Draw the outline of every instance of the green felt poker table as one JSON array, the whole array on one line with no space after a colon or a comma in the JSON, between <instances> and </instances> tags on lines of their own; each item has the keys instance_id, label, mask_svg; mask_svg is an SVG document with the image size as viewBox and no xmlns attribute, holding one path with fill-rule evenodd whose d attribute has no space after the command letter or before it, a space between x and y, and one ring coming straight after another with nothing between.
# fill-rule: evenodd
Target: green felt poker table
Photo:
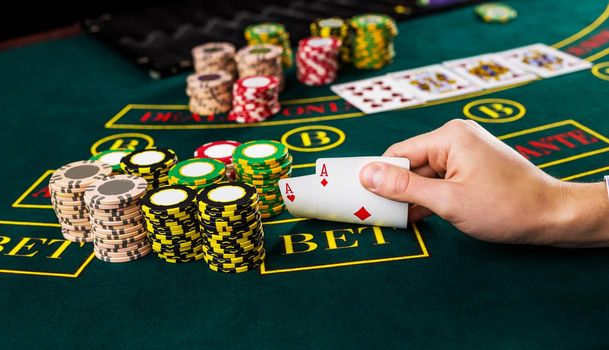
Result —
<instances>
[{"instance_id":1,"label":"green felt poker table","mask_svg":"<svg viewBox=\"0 0 609 350\"><path fill-rule=\"evenodd\" d=\"M394 142L435 129L453 118L472 118L551 175L570 181L599 181L609 170L609 9L607 1L507 0L520 14L509 24L489 24L477 19L471 6L400 23L395 62L379 71L341 69L338 83L539 42L591 61L593 69L552 78L450 98L403 110L365 115L332 93L329 87L308 87L298 84L291 71L279 114L259 124L235 124L222 117L193 116L188 112L184 74L155 81L106 47L84 34L25 46L0 52L2 124L2 200L0 204L0 344L1 348L274 348L609 348L609 266L607 249L576 250L490 244L470 239L441 218L433 217L403 230L293 218L288 212L264 221L266 260L259 270L241 274L224 274L211 271L203 262L168 264L151 255L127 264L110 264L95 259L91 244L64 241L50 203L47 182L55 168L107 149L155 146L173 148L181 160L189 158L199 145L216 140L276 139L289 146L295 162L294 176L314 173L314 161L320 157L378 155Z\"/></svg>"}]
</instances>

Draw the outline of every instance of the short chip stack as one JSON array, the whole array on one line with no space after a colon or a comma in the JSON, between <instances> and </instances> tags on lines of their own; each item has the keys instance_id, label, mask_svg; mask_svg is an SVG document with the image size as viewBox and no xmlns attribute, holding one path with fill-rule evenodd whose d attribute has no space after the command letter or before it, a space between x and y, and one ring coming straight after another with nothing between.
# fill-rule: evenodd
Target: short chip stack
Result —
<instances>
[{"instance_id":1,"label":"short chip stack","mask_svg":"<svg viewBox=\"0 0 609 350\"><path fill-rule=\"evenodd\" d=\"M125 156L134 150L126 149L128 150L106 150L99 153L91 157L90 160L98 160L111 166L112 166L112 174L122 174L123 172L120 165L121 159Z\"/></svg>"},{"instance_id":2,"label":"short chip stack","mask_svg":"<svg viewBox=\"0 0 609 350\"><path fill-rule=\"evenodd\" d=\"M278 179L290 177L292 172L292 157L289 153L287 147L279 142L271 140L259 140L247 142L237 147L233 156L237 178L241 182L246 183L255 187L259 196L259 203L258 207L262 218L268 218L280 214L284 209L284 205L278 184Z\"/></svg>"},{"instance_id":3,"label":"short chip stack","mask_svg":"<svg viewBox=\"0 0 609 350\"><path fill-rule=\"evenodd\" d=\"M204 158L195 158L182 161L173 166L169 172L169 180L171 184L178 184L185 185L195 190L198 190L211 184L221 182L226 180L226 167L224 163L216 159Z\"/></svg>"},{"instance_id":4,"label":"short chip stack","mask_svg":"<svg viewBox=\"0 0 609 350\"><path fill-rule=\"evenodd\" d=\"M102 261L117 263L136 260L148 254L152 250L147 240L147 235L139 205L140 199L145 193L148 184L146 180L137 176L120 174L106 177L94 183L87 189L84 198L90 213L95 256Z\"/></svg>"},{"instance_id":5,"label":"short chip stack","mask_svg":"<svg viewBox=\"0 0 609 350\"><path fill-rule=\"evenodd\" d=\"M235 178L235 174L233 164L232 156L236 147L242 143L236 141L228 140L222 140L220 141L215 141L206 143L199 147L195 150L194 155L197 158L209 158L219 160L223 162L226 167L227 177L234 180Z\"/></svg>"},{"instance_id":6,"label":"short chip stack","mask_svg":"<svg viewBox=\"0 0 609 350\"><path fill-rule=\"evenodd\" d=\"M66 239L73 242L89 242L93 241L93 237L91 233L92 226L90 221L89 210L86 206L85 199L85 193L89 186L95 182L108 176L112 173L112 167L102 162L94 160L86 160L70 163L61 167L54 172L49 181L49 189L51 197L51 203L61 226L62 235Z\"/></svg>"},{"instance_id":7,"label":"short chip stack","mask_svg":"<svg viewBox=\"0 0 609 350\"><path fill-rule=\"evenodd\" d=\"M240 49L236 56L240 78L265 75L277 77L279 84L279 91L283 91L285 84L285 80L281 60L282 49L278 46L269 44L259 44L261 45L246 46Z\"/></svg>"},{"instance_id":8,"label":"short chip stack","mask_svg":"<svg viewBox=\"0 0 609 350\"><path fill-rule=\"evenodd\" d=\"M202 241L197 218L196 191L184 185L173 185L149 191L141 200L141 210L144 215L146 228L148 232L148 236L153 252L161 259L170 263L184 263L203 259Z\"/></svg>"},{"instance_id":9,"label":"short chip stack","mask_svg":"<svg viewBox=\"0 0 609 350\"><path fill-rule=\"evenodd\" d=\"M233 106L228 116L228 120L240 123L251 123L260 122L279 112L282 109L278 99L278 81L276 77L263 75L259 76L252 76L238 79L233 88Z\"/></svg>"},{"instance_id":10,"label":"short chip stack","mask_svg":"<svg viewBox=\"0 0 609 350\"><path fill-rule=\"evenodd\" d=\"M395 55L393 41L398 34L397 26L394 20L388 16L381 14L366 14L353 17L350 21L354 36L353 41L353 65L359 69L380 69L393 62Z\"/></svg>"},{"instance_id":11,"label":"short chip stack","mask_svg":"<svg viewBox=\"0 0 609 350\"><path fill-rule=\"evenodd\" d=\"M332 37L311 37L302 39L299 43L296 60L297 64L297 77L300 82L309 86L319 86L329 84L336 80L339 63L338 62L338 56L341 43L340 39Z\"/></svg>"},{"instance_id":12,"label":"short chip stack","mask_svg":"<svg viewBox=\"0 0 609 350\"><path fill-rule=\"evenodd\" d=\"M501 3L486 3L478 5L474 8L474 11L484 22L489 23L506 23L511 21L517 17L517 11L509 5Z\"/></svg>"},{"instance_id":13,"label":"short chip stack","mask_svg":"<svg viewBox=\"0 0 609 350\"><path fill-rule=\"evenodd\" d=\"M232 92L233 76L226 71L218 70L212 73L197 73L189 75L186 80L187 82L186 94L190 97L189 104L189 108L191 112L201 115L210 115L228 112L231 108Z\"/></svg>"},{"instance_id":14,"label":"short chip stack","mask_svg":"<svg viewBox=\"0 0 609 350\"><path fill-rule=\"evenodd\" d=\"M310 24L310 28L311 36L318 37L333 37L338 39L341 41L340 56L340 60L344 63L351 63L351 43L350 26L347 21L339 17L332 17L330 18L319 19Z\"/></svg>"},{"instance_id":15,"label":"short chip stack","mask_svg":"<svg viewBox=\"0 0 609 350\"><path fill-rule=\"evenodd\" d=\"M236 62L234 61L235 51L236 51L234 45L228 42L211 42L196 46L191 51L195 73L206 74L214 73L220 70L227 71L233 78L237 78L237 71Z\"/></svg>"},{"instance_id":16,"label":"short chip stack","mask_svg":"<svg viewBox=\"0 0 609 350\"><path fill-rule=\"evenodd\" d=\"M126 174L130 174L142 177L148 182L148 190L168 185L169 183L169 177L168 172L178 161L177 155L171 149L155 148L150 148L142 150L135 151L122 158L121 163L121 167Z\"/></svg>"},{"instance_id":17,"label":"short chip stack","mask_svg":"<svg viewBox=\"0 0 609 350\"><path fill-rule=\"evenodd\" d=\"M249 45L268 44L276 45L282 48L281 60L284 68L289 68L293 66L291 45L288 33L283 25L278 23L260 23L246 27L245 32L245 37Z\"/></svg>"},{"instance_id":18,"label":"short chip stack","mask_svg":"<svg viewBox=\"0 0 609 350\"><path fill-rule=\"evenodd\" d=\"M200 191L197 196L199 212L199 221L203 238L203 246L204 258L210 269L214 271L229 273L241 273L257 268L263 261L265 257L264 240L264 234L261 219L261 214L257 211L258 196L255 188L244 183L219 183L207 187Z\"/></svg>"}]
</instances>

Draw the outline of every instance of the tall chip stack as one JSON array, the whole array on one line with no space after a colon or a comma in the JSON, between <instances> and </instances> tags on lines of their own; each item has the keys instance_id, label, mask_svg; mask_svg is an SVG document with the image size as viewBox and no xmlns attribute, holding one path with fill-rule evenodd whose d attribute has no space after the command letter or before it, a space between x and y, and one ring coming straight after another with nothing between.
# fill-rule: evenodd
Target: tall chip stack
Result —
<instances>
[{"instance_id":1,"label":"tall chip stack","mask_svg":"<svg viewBox=\"0 0 609 350\"><path fill-rule=\"evenodd\" d=\"M122 158L121 163L121 167L126 174L130 174L142 177L148 182L148 186L147 190L151 190L163 186L169 185L169 171L178 161L177 156L173 150L161 148L149 148L147 149L135 151Z\"/></svg>"},{"instance_id":2,"label":"tall chip stack","mask_svg":"<svg viewBox=\"0 0 609 350\"><path fill-rule=\"evenodd\" d=\"M202 242L202 237L199 231L198 220L198 214L196 202L196 191L184 185L172 185L148 191L141 201L141 210L144 215L146 228L148 232L148 238L151 244L152 250L159 258L169 263L185 263L203 259Z\"/></svg>"},{"instance_id":3,"label":"tall chip stack","mask_svg":"<svg viewBox=\"0 0 609 350\"><path fill-rule=\"evenodd\" d=\"M206 143L199 147L194 152L194 156L197 158L209 158L219 160L225 164L227 177L233 180L235 179L235 175L232 156L236 147L242 143L231 140L219 140Z\"/></svg>"},{"instance_id":4,"label":"tall chip stack","mask_svg":"<svg viewBox=\"0 0 609 350\"><path fill-rule=\"evenodd\" d=\"M112 174L122 174L123 172L120 165L121 159L125 156L134 151L129 149L124 150L106 150L98 153L90 158L90 160L98 160L102 162L112 166Z\"/></svg>"},{"instance_id":5,"label":"tall chip stack","mask_svg":"<svg viewBox=\"0 0 609 350\"><path fill-rule=\"evenodd\" d=\"M89 210L92 224L93 248L95 256L102 261L117 263L133 261L141 258L149 253L151 249L147 239L147 235L139 205L140 199L145 193L148 184L146 180L137 176L120 174L106 177L93 183L87 190L85 194L85 201Z\"/></svg>"},{"instance_id":6,"label":"tall chip stack","mask_svg":"<svg viewBox=\"0 0 609 350\"><path fill-rule=\"evenodd\" d=\"M93 237L91 233L92 226L90 220L89 210L86 205L85 198L85 193L89 186L95 182L108 176L112 173L112 167L102 162L94 160L84 160L66 164L55 171L51 177L48 185L51 197L51 202L56 215L61 226L61 231L64 238L73 242L93 242Z\"/></svg>"},{"instance_id":7,"label":"tall chip stack","mask_svg":"<svg viewBox=\"0 0 609 350\"><path fill-rule=\"evenodd\" d=\"M236 148L233 157L237 178L240 181L255 187L259 197L258 209L263 219L275 216L283 212L285 206L283 202L278 183L278 179L290 177L292 172L292 157L289 153L287 147L279 142L271 140L258 140L245 143Z\"/></svg>"},{"instance_id":8,"label":"tall chip stack","mask_svg":"<svg viewBox=\"0 0 609 350\"><path fill-rule=\"evenodd\" d=\"M228 112L231 108L232 94L233 76L226 71L218 70L211 73L197 73L189 75L186 80L187 82L186 94L190 97L189 104L189 110L193 113L205 116Z\"/></svg>"},{"instance_id":9,"label":"tall chip stack","mask_svg":"<svg viewBox=\"0 0 609 350\"><path fill-rule=\"evenodd\" d=\"M176 184L185 185L197 191L214 183L222 182L226 180L226 167L224 163L216 159L204 158L195 158L179 162L169 170L169 180L171 184Z\"/></svg>"},{"instance_id":10,"label":"tall chip stack","mask_svg":"<svg viewBox=\"0 0 609 350\"><path fill-rule=\"evenodd\" d=\"M262 44L258 45L251 45L243 47L237 52L236 59L238 65L239 77L242 78L253 76L258 76L263 75L274 76L278 79L279 85L279 91L283 91L285 84L285 80L281 60L282 49L278 46L269 44Z\"/></svg>"},{"instance_id":11,"label":"tall chip stack","mask_svg":"<svg viewBox=\"0 0 609 350\"><path fill-rule=\"evenodd\" d=\"M310 37L302 39L299 43L296 60L297 64L297 77L300 82L309 86L319 86L329 84L336 80L339 63L338 58L341 43L340 39L332 37Z\"/></svg>"},{"instance_id":12,"label":"tall chip stack","mask_svg":"<svg viewBox=\"0 0 609 350\"><path fill-rule=\"evenodd\" d=\"M226 42L211 42L193 47L191 51L193 62L193 66L196 73L203 74L209 74L221 70L225 71L231 75L233 79L237 77L237 68L234 59L236 49L233 44Z\"/></svg>"},{"instance_id":13,"label":"tall chip stack","mask_svg":"<svg viewBox=\"0 0 609 350\"><path fill-rule=\"evenodd\" d=\"M395 55L393 41L398 34L397 26L394 20L388 16L381 14L363 14L365 15L355 16L350 20L350 24L353 31L353 65L359 69L380 69L393 62Z\"/></svg>"},{"instance_id":14,"label":"tall chip stack","mask_svg":"<svg viewBox=\"0 0 609 350\"><path fill-rule=\"evenodd\" d=\"M233 106L228 116L228 120L240 123L252 123L264 121L281 110L281 106L278 97L278 81L275 76L251 76L238 79L233 88Z\"/></svg>"},{"instance_id":15,"label":"tall chip stack","mask_svg":"<svg viewBox=\"0 0 609 350\"><path fill-rule=\"evenodd\" d=\"M264 234L260 214L257 208L258 202L258 196L255 188L243 183L226 183L213 184L201 190L197 196L199 215L199 222L202 235L204 258L209 268L214 271L226 273L240 273L255 269L263 262L266 254L264 247Z\"/></svg>"},{"instance_id":16,"label":"tall chip stack","mask_svg":"<svg viewBox=\"0 0 609 350\"><path fill-rule=\"evenodd\" d=\"M311 36L318 37L333 37L338 39L341 41L340 56L340 61L347 64L351 62L351 45L350 25L346 20L339 17L332 17L330 18L319 19L311 23L310 28Z\"/></svg>"},{"instance_id":17,"label":"tall chip stack","mask_svg":"<svg viewBox=\"0 0 609 350\"><path fill-rule=\"evenodd\" d=\"M249 45L268 44L276 45L282 48L282 55L281 60L284 68L288 68L292 67L293 63L291 45L289 37L289 34L283 25L278 23L260 23L246 27L244 34Z\"/></svg>"}]
</instances>

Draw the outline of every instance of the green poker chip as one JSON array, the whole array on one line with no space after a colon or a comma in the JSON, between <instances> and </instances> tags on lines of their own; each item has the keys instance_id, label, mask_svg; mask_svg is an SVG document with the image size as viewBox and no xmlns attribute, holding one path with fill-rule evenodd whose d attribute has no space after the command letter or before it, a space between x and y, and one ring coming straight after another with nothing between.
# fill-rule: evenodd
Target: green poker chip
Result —
<instances>
[{"instance_id":1,"label":"green poker chip","mask_svg":"<svg viewBox=\"0 0 609 350\"><path fill-rule=\"evenodd\" d=\"M226 167L224 163L218 160L209 158L195 158L180 162L174 166L169 171L169 179L172 184L180 184L192 186L198 186L217 182L225 178Z\"/></svg>"},{"instance_id":2,"label":"green poker chip","mask_svg":"<svg viewBox=\"0 0 609 350\"><path fill-rule=\"evenodd\" d=\"M275 164L279 165L288 155L288 150L286 146L279 142L272 140L258 140L247 142L237 147L233 155L233 162L246 166L275 165Z\"/></svg>"},{"instance_id":3,"label":"green poker chip","mask_svg":"<svg viewBox=\"0 0 609 350\"><path fill-rule=\"evenodd\" d=\"M98 160L102 162L111 166L113 173L121 173L122 171L120 163L122 158L129 154L135 150L129 149L118 149L116 150L106 150L96 154L91 157L90 160Z\"/></svg>"},{"instance_id":4,"label":"green poker chip","mask_svg":"<svg viewBox=\"0 0 609 350\"><path fill-rule=\"evenodd\" d=\"M517 11L510 6L502 3L487 3L476 6L474 10L477 15L486 23L506 23L516 18L517 16Z\"/></svg>"}]
</instances>

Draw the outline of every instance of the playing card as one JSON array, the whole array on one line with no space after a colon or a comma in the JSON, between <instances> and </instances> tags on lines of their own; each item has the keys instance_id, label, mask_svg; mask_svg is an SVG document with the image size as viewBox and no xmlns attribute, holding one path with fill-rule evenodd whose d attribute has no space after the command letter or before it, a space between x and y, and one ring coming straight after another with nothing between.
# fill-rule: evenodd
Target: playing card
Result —
<instances>
[{"instance_id":1,"label":"playing card","mask_svg":"<svg viewBox=\"0 0 609 350\"><path fill-rule=\"evenodd\" d=\"M423 98L417 94L415 90L399 84L391 78L386 76L383 76L374 78L356 81L348 83L330 86L333 91L366 114L370 114L422 104L425 102Z\"/></svg>"},{"instance_id":2,"label":"playing card","mask_svg":"<svg viewBox=\"0 0 609 350\"><path fill-rule=\"evenodd\" d=\"M431 65L429 66L390 73L389 75L400 84L414 89L427 101L436 100L469 93L481 90L481 88L470 81L456 74L440 65Z\"/></svg>"},{"instance_id":3,"label":"playing card","mask_svg":"<svg viewBox=\"0 0 609 350\"><path fill-rule=\"evenodd\" d=\"M384 162L409 169L409 159L393 157L350 157L348 158L321 158L316 161L316 180L317 194L316 217L320 219L325 220L393 227L407 228L408 204L387 199L377 195L365 189L361 184L359 178L360 171L364 165L374 161Z\"/></svg>"},{"instance_id":4,"label":"playing card","mask_svg":"<svg viewBox=\"0 0 609 350\"><path fill-rule=\"evenodd\" d=\"M280 179L278 183L285 206L292 216L297 217L305 217L314 218L316 215L316 200L317 198L315 188L317 177L314 175L309 175L297 177Z\"/></svg>"},{"instance_id":5,"label":"playing card","mask_svg":"<svg viewBox=\"0 0 609 350\"><path fill-rule=\"evenodd\" d=\"M537 79L537 76L524 70L518 66L509 63L497 55L491 54L487 54L478 56L444 62L443 65L460 75L476 84L481 88L486 89L516 84Z\"/></svg>"},{"instance_id":6,"label":"playing card","mask_svg":"<svg viewBox=\"0 0 609 350\"><path fill-rule=\"evenodd\" d=\"M514 49L497 53L497 54L508 62L544 78L548 78L577 71L591 68L591 63L541 43L538 43Z\"/></svg>"}]
</instances>

